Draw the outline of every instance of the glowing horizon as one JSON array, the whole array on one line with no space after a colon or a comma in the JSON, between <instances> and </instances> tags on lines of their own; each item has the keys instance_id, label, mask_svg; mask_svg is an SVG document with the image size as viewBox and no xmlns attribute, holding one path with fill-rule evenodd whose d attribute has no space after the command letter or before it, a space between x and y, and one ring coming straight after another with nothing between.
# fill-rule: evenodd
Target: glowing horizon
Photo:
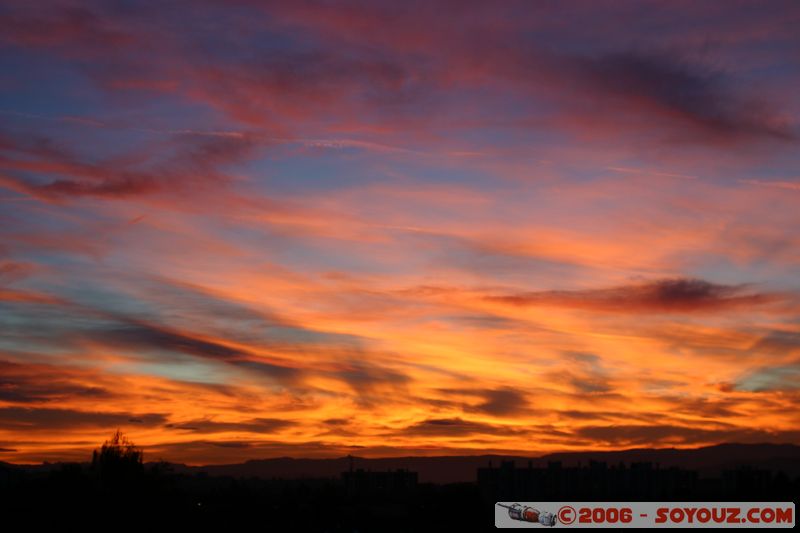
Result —
<instances>
[{"instance_id":1,"label":"glowing horizon","mask_svg":"<svg viewBox=\"0 0 800 533\"><path fill-rule=\"evenodd\" d=\"M105 1L7 2L0 10L0 60L10 76L0 84L0 461L83 460L118 427L146 451L144 456L201 465L268 457L448 455L699 446L727 442L800 443L800 198L798 4L633 2L410 3L198 2L132 7Z\"/></svg>"}]
</instances>

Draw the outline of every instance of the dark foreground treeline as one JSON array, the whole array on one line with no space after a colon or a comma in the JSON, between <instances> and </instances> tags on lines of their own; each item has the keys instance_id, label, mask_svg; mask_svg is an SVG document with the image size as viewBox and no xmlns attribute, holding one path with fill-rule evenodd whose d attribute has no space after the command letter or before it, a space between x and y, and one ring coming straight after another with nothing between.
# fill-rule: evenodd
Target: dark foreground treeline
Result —
<instances>
[{"instance_id":1,"label":"dark foreground treeline","mask_svg":"<svg viewBox=\"0 0 800 533\"><path fill-rule=\"evenodd\" d=\"M0 515L8 519L14 516L27 518L50 514L71 523L80 523L84 518L110 514L120 519L151 522L166 519L187 524L228 527L236 523L254 523L269 531L416 531L425 526L470 528L493 525L493 505L482 505L477 485L468 483L440 485L426 483L403 487L364 487L356 490L343 479L274 480L253 478L218 477L199 474L174 473L158 465L147 465L137 471L108 473L94 469L89 465L63 464L46 471L34 471L11 467L0 467Z\"/></svg>"},{"instance_id":2,"label":"dark foreground treeline","mask_svg":"<svg viewBox=\"0 0 800 533\"><path fill-rule=\"evenodd\" d=\"M577 468L563 468L556 464L541 469L505 464L479 470L477 482L444 484L418 483L414 472L344 472L340 478L291 480L247 478L176 472L167 464L143 464L135 462L112 464L62 464L36 469L0 464L0 510L5 518L53 515L71 524L99 514L111 514L122 521L160 521L166 518L180 523L231 528L233 524L255 523L272 530L351 531L416 531L423 527L473 529L493 526L495 501L606 501L796 501L800 491L800 478L792 478L782 473L740 468L713 479L698 480L693 470L661 469L639 465L627 468L594 463Z\"/></svg>"}]
</instances>

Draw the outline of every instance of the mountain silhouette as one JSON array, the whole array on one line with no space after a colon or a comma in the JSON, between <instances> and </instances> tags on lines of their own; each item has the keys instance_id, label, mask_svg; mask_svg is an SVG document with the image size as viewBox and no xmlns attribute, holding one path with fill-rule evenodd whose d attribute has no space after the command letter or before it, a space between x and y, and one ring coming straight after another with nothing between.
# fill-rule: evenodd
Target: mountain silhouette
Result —
<instances>
[{"instance_id":1,"label":"mountain silhouette","mask_svg":"<svg viewBox=\"0 0 800 533\"><path fill-rule=\"evenodd\" d=\"M545 466L550 462L561 462L565 467L593 461L605 462L609 464L648 462L659 465L663 468L674 467L696 470L702 475L717 475L723 470L745 466L781 471L791 476L800 475L800 446L792 444L742 444L731 443L691 449L661 448L639 448L615 451L585 451L552 453L536 457L508 455L486 455L372 458L352 457L352 468L376 471L404 469L418 472L420 483L444 483L475 482L476 470L491 464L498 466L504 461L514 461L518 467L530 465L537 467ZM336 478L351 467L351 457L319 459L280 457L246 461L242 463L195 466L169 462L170 468L176 473L194 474L203 472L210 476L227 476L237 478L286 479ZM40 465L15 465L0 462L0 467L40 470L50 470L58 467L59 463L48 463Z\"/></svg>"},{"instance_id":2,"label":"mountain silhouette","mask_svg":"<svg viewBox=\"0 0 800 533\"><path fill-rule=\"evenodd\" d=\"M661 448L639 448L615 451L586 451L553 453L536 457L508 455L486 455L372 458L352 457L353 468L377 471L404 469L419 472L419 482L446 483L475 481L476 469L491 464L498 465L503 461L513 461L519 466L546 466L548 462L559 461L566 467L595 460L612 464L642 462L651 462L665 468L674 467L697 470L702 475L717 475L721 470L745 466L781 471L793 476L800 475L800 446L789 444L739 444L731 443L691 449ZM319 459L281 457L247 461L243 463L195 466L169 463L175 473L205 473L210 476L250 477L272 479L335 478L351 467L351 459L346 457ZM15 465L0 462L0 467L39 470L49 470L57 467L60 463L47 463L40 465Z\"/></svg>"}]
</instances>

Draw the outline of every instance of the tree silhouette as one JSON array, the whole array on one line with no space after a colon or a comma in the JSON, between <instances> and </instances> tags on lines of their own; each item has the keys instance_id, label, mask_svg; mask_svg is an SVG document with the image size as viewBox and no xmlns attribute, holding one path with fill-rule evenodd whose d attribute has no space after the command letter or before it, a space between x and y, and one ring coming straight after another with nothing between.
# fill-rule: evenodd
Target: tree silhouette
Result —
<instances>
[{"instance_id":1,"label":"tree silhouette","mask_svg":"<svg viewBox=\"0 0 800 533\"><path fill-rule=\"evenodd\" d=\"M92 469L98 477L102 486L111 489L131 488L131 484L141 479L144 472L143 459L143 451L132 443L118 428L109 441L105 441L101 448L93 450L92 463Z\"/></svg>"}]
</instances>

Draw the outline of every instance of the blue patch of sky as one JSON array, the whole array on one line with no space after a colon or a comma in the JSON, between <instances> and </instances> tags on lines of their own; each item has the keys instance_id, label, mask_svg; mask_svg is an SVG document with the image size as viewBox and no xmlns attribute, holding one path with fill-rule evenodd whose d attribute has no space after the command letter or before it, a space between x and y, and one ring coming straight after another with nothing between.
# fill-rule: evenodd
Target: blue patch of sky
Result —
<instances>
[{"instance_id":1,"label":"blue patch of sky","mask_svg":"<svg viewBox=\"0 0 800 533\"><path fill-rule=\"evenodd\" d=\"M795 390L800 389L800 364L787 365L761 369L746 376L738 380L736 384L736 390L759 392L760 391L785 390Z\"/></svg>"}]
</instances>

